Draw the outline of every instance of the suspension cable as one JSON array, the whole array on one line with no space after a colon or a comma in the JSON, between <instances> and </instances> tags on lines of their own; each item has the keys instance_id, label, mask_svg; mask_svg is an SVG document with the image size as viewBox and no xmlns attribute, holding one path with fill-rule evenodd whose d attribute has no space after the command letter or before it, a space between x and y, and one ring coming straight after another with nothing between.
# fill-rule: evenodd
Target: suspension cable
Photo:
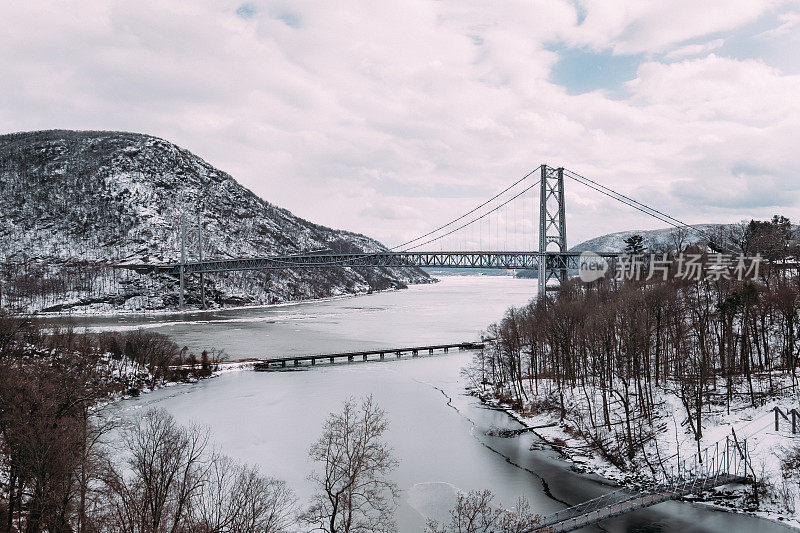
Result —
<instances>
[{"instance_id":1,"label":"suspension cable","mask_svg":"<svg viewBox=\"0 0 800 533\"><path fill-rule=\"evenodd\" d=\"M491 210L472 220L442 235L429 240L411 247L406 250L406 252L425 245L447 236L461 229L470 225L495 212L520 196L538 185L540 180L537 180L534 184L526 188L517 194Z\"/></svg>"},{"instance_id":2,"label":"suspension cable","mask_svg":"<svg viewBox=\"0 0 800 533\"><path fill-rule=\"evenodd\" d=\"M612 194L605 191L588 183L583 182L571 176L567 176L575 181L587 187L633 208L641 212L677 228L682 228L682 226L673 222L666 218L663 218L659 215L654 214L636 205L616 197Z\"/></svg>"},{"instance_id":3,"label":"suspension cable","mask_svg":"<svg viewBox=\"0 0 800 533\"><path fill-rule=\"evenodd\" d=\"M534 188L539 184L540 180L538 180L534 183L497 206L476 218L446 233L410 247L404 251L409 251L444 238L488 216ZM464 215L461 216L442 227L446 227L464 218L486 204L500 196L533 174L537 170L534 170L494 197ZM324 262L316 263L312 266L328 266L335 265L348 266L348 264L358 260L358 258L347 258L349 259L333 260ZM272 259L273 262L287 266L306 266L306 264L288 260L277 259ZM438 229L426 234L430 235L438 231ZM408 242L413 242L424 237L420 237ZM386 252L374 252L378 255ZM396 247L388 250L390 251L396 249Z\"/></svg>"},{"instance_id":4,"label":"suspension cable","mask_svg":"<svg viewBox=\"0 0 800 533\"><path fill-rule=\"evenodd\" d=\"M541 169L541 165L512 184L502 191L461 216L425 234L396 246L389 249L390 250L395 250L430 236L439 231L450 226L455 223L467 217L501 196L520 183Z\"/></svg>"},{"instance_id":5,"label":"suspension cable","mask_svg":"<svg viewBox=\"0 0 800 533\"><path fill-rule=\"evenodd\" d=\"M586 177L566 169L564 171L571 179L635 209L679 229L688 229L711 241L713 236L706 231L686 223L674 217L640 202Z\"/></svg>"},{"instance_id":6,"label":"suspension cable","mask_svg":"<svg viewBox=\"0 0 800 533\"><path fill-rule=\"evenodd\" d=\"M580 179L591 183L624 199L634 203L646 209L669 219L682 226L697 230L697 229L669 215L629 197L586 177L578 174L568 169L564 169L564 172L571 174L571 177Z\"/></svg>"}]
</instances>

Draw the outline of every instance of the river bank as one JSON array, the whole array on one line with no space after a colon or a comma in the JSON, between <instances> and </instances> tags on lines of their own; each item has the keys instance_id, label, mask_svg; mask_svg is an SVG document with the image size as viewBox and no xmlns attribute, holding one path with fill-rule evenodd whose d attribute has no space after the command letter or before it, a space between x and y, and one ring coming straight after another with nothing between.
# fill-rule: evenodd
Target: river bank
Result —
<instances>
[{"instance_id":1,"label":"river bank","mask_svg":"<svg viewBox=\"0 0 800 533\"><path fill-rule=\"evenodd\" d=\"M786 405L787 397L778 397L757 408L738 405L727 417L718 412L717 424L704 429L707 436L703 441L704 446L730 433L732 427L742 439L747 439L758 486L737 484L718 487L702 494L685 497L683 501L699 504L709 508L752 516L772 521L791 528L800 529L800 518L791 507L798 498L796 480L785 480L781 474L780 455L785 448L800 441L800 436L793 438L788 424L782 431L774 432L772 408ZM652 486L652 479L643 468L636 470L625 470L612 463L582 437L580 429L561 416L558 408L544 397L536 399L521 411L504 402L491 393L470 386L467 391L489 407L503 411L559 453L560 457L576 472L601 476L612 484L635 491ZM694 445L689 435L678 436L684 429L673 415L672 426L657 435L656 444L664 457L682 453L691 458ZM677 412L676 399L665 394L665 403L673 407L673 413ZM759 498L754 498L754 490L759 490Z\"/></svg>"},{"instance_id":2,"label":"river bank","mask_svg":"<svg viewBox=\"0 0 800 533\"><path fill-rule=\"evenodd\" d=\"M342 300L377 293L395 292L408 289L407 288L389 288L381 290L368 290L331 296L322 298L315 298L301 299L270 304L236 305L202 308L192 307L182 311L173 308L153 309L140 309L116 308L109 310L104 306L86 307L74 310L62 311L23 313L19 315L26 318L49 319L80 318L146 318L155 317L162 318L191 316L203 313L210 313L222 311L243 311L276 308L303 304ZM439 282L437 278L429 278L428 281L409 284L412 285L425 285Z\"/></svg>"}]
</instances>

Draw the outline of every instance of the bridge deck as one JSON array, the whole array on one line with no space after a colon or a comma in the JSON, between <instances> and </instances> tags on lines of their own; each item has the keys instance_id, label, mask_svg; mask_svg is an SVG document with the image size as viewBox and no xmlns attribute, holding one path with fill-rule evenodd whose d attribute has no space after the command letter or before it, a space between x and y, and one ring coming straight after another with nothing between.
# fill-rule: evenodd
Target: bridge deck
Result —
<instances>
[{"instance_id":1,"label":"bridge deck","mask_svg":"<svg viewBox=\"0 0 800 533\"><path fill-rule=\"evenodd\" d=\"M576 530L623 514L671 500L679 498L685 495L732 483L737 483L745 481L745 477L729 474L723 474L709 478L690 480L669 490L655 491L636 494L625 499L592 509L580 510L581 505L575 506L575 512L559 518L558 513L552 517L544 519L543 523L532 531L532 533L558 533Z\"/></svg>"},{"instance_id":2,"label":"bridge deck","mask_svg":"<svg viewBox=\"0 0 800 533\"><path fill-rule=\"evenodd\" d=\"M200 261L188 262L183 265L184 274L209 273L248 270L263 270L307 268L386 267L424 267L447 268L504 269L536 269L544 256L549 269L577 269L580 252L549 252L545 253L525 251L451 251L429 252L392 252L337 254L305 254L243 258L216 259ZM117 267L146 272L158 272L176 275L181 271L181 264L122 264ZM612 259L621 255L613 253L599 253L605 258Z\"/></svg>"},{"instance_id":3,"label":"bridge deck","mask_svg":"<svg viewBox=\"0 0 800 533\"><path fill-rule=\"evenodd\" d=\"M451 349L467 350L482 349L485 345L481 342L464 342L456 343L379 349L319 354L299 355L282 357L266 358L255 364L256 370L266 370L275 365L285 367L287 362L291 362L296 366L305 361L310 361L313 365L318 360L326 359L333 363L335 359L347 358L351 362L356 356L368 361L369 356L378 356L382 358L387 354L394 354L400 356L405 353L410 353L414 356L426 351L430 354L439 349L447 352Z\"/></svg>"}]
</instances>

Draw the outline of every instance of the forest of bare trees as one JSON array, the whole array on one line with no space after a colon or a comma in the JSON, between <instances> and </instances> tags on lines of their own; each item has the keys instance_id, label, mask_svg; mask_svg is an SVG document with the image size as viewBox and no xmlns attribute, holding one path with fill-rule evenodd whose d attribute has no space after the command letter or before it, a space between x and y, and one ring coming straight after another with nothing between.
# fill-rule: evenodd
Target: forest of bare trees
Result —
<instances>
[{"instance_id":1,"label":"forest of bare trees","mask_svg":"<svg viewBox=\"0 0 800 533\"><path fill-rule=\"evenodd\" d=\"M524 498L519 498L515 506L509 509L496 502L493 494L488 490L479 491L459 492L456 497L456 504L450 511L450 521L442 524L434 520L429 519L426 524L425 533L523 533L531 531L540 523L542 517L532 511L529 501Z\"/></svg>"},{"instance_id":2,"label":"forest of bare trees","mask_svg":"<svg viewBox=\"0 0 800 533\"><path fill-rule=\"evenodd\" d=\"M50 532L271 531L281 531L291 507L291 492L279 481L262 476L255 469L238 464L208 448L206 432L197 428L182 429L168 414L158 411L148 412L133 424L124 426L106 415L108 401L169 381L209 376L218 361L217 354L205 351L198 357L179 347L165 335L146 331L82 333L69 328L43 330L30 320L0 316L0 531ZM120 440L123 446L110 446Z\"/></svg>"},{"instance_id":3,"label":"forest of bare trees","mask_svg":"<svg viewBox=\"0 0 800 533\"><path fill-rule=\"evenodd\" d=\"M716 243L750 255L761 254L766 261L757 280L708 276L699 280L683 279L672 275L639 281L602 278L589 284L571 280L557 294L538 299L521 308L510 308L502 320L489 328L490 344L472 371L476 386L523 411L549 410L556 412L592 447L617 466L625 470L637 454L647 460L646 446L663 421L661 409L665 392L679 398L684 420L699 448L710 403L729 412L733 404L757 406L781 394L798 395L798 312L800 308L800 279L796 265L796 237L787 219L776 216L772 221L747 223L715 237ZM681 251L681 234L675 234L676 247L669 251L673 259ZM704 259L713 260L704 249L688 250L705 255Z\"/></svg>"},{"instance_id":4,"label":"forest of bare trees","mask_svg":"<svg viewBox=\"0 0 800 533\"><path fill-rule=\"evenodd\" d=\"M236 462L213 448L208 430L197 426L180 426L167 411L151 409L132 419L119 419L108 407L116 398L169 381L209 375L217 361L215 353L203 352L199 358L163 335L146 331L79 333L71 329L43 330L27 319L0 317L0 532L51 533L270 533L294 530L301 526L333 533L395 531L394 514L398 489L388 476L398 464L389 446L381 439L389 424L385 413L372 398L346 401L340 412L331 413L308 454L324 468L311 476L319 491L302 514L292 490L282 481L262 474L257 468Z\"/></svg>"}]
</instances>

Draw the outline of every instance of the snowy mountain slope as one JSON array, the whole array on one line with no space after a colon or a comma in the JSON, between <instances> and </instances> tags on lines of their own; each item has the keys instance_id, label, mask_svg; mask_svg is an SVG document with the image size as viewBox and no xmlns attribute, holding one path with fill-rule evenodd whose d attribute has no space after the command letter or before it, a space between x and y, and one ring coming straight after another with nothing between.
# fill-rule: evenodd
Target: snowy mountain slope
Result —
<instances>
[{"instance_id":1,"label":"snowy mountain slope","mask_svg":"<svg viewBox=\"0 0 800 533\"><path fill-rule=\"evenodd\" d=\"M714 234L728 226L724 224L702 224L693 226L697 231L686 230L682 231L675 228L668 228L653 230L637 230L620 232L603 235L583 242L570 248L570 251L581 252L585 251L606 252L623 252L626 246L624 240L633 235L642 235L646 251L654 253L676 249L676 241L682 239L682 247L701 242L708 242L707 236Z\"/></svg>"},{"instance_id":2,"label":"snowy mountain slope","mask_svg":"<svg viewBox=\"0 0 800 533\"><path fill-rule=\"evenodd\" d=\"M378 242L363 235L323 227L297 217L261 199L227 175L186 150L156 137L132 133L53 130L0 135L0 293L0 307L15 307L33 311L45 309L130 308L157 309L175 305L175 280L164 276L148 276L110 268L109 263L176 262L180 256L180 214L187 214L187 251L198 253L197 220L203 225L203 253L205 258L282 254L324 249L339 251L374 251L386 249ZM428 275L417 269L354 269L349 268L241 273L207 276L207 291L215 305L269 303L391 288L428 280ZM197 300L199 286L193 278L189 283L189 303Z\"/></svg>"}]
</instances>

